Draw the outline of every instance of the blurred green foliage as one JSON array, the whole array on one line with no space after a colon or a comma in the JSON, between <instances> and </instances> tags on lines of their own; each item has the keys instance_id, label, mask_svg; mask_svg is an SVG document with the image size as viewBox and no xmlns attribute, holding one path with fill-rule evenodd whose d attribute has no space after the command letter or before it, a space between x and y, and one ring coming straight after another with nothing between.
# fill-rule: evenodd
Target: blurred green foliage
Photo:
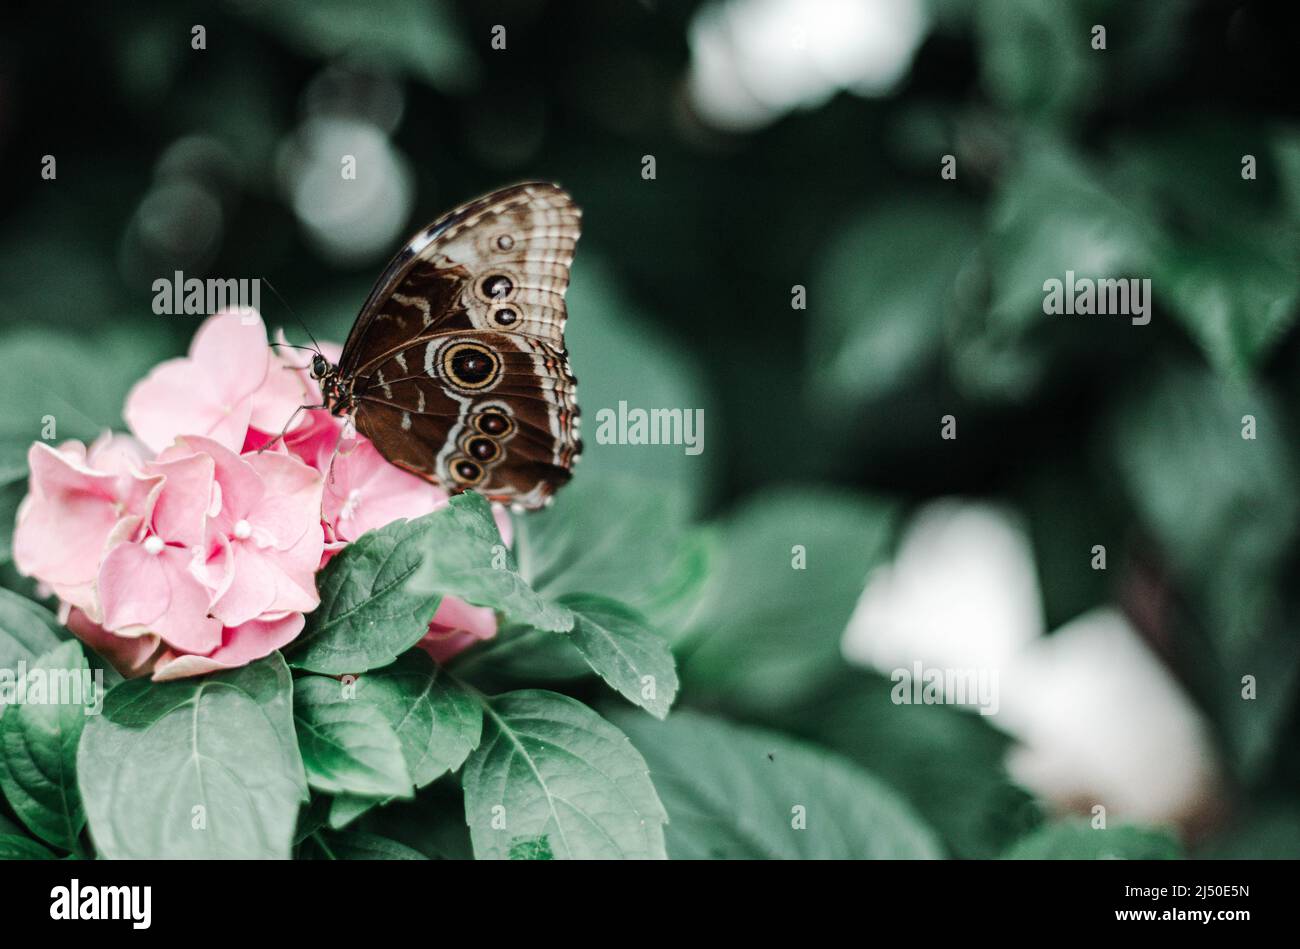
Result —
<instances>
[{"instance_id":1,"label":"blurred green foliage","mask_svg":"<svg viewBox=\"0 0 1300 949\"><path fill-rule=\"evenodd\" d=\"M1300 770L1288 753L1299 735L1300 78L1278 11L1262 2L933 2L933 22L902 82L888 96L840 95L745 134L725 135L701 124L685 104L692 2L142 2L127 10L54 4L9 9L0 39L0 518L11 521L24 481L23 451L53 414L61 438L118 426L125 389L159 358L182 352L195 324L150 312L152 276L264 276L320 338L341 339L387 255L404 234L448 206L511 180L543 176L563 183L585 208L571 294L569 344L589 420L598 407L632 404L706 409L706 452L596 445L591 430L569 510L612 507L607 525L574 513L566 544L546 544L547 514L528 528L543 546L599 579L607 565L582 550L603 528L646 563L647 589L592 589L634 601L674 639L681 651L683 702L760 725L786 730L868 769L921 812L958 856L999 854L1041 817L1001 770L1005 739L982 721L944 708L900 712L877 701L884 679L845 669L836 642L868 568L886 558L897 522L913 503L944 494L1000 496L1029 515L1047 614L1053 627L1102 602L1124 601L1135 576L1159 606L1135 619L1214 723L1239 816L1206 852L1245 852L1293 811ZM285 183L286 146L310 115L367 115L414 174L398 237L345 265L320 252L298 215ZM1042 315L1042 281L1067 271L1152 278L1155 316L1145 328L1125 320ZM656 481L674 499L656 510L632 499L586 497L583 473ZM530 680L579 674L541 647L515 646L509 669ZM790 545L803 542L826 562L817 587L787 588ZM703 603L692 615L657 611L653 591L704 585ZM1085 568L1091 543L1107 542L1113 567L1105 578ZM1069 830L1019 845L1020 855L1050 855ZM960 451L937 439L940 415L960 418ZM294 319L276 298L262 310L299 337ZM1261 681L1254 704L1238 699L1240 675ZM1109 48L1088 47L1092 23L1106 23ZM957 156L958 179L939 178L941 154ZM41 156L56 155L56 181L41 180ZM506 24L510 45L491 49L491 27ZM1164 843L1137 840L1140 856L1166 855ZM792 286L807 287L807 310L791 310ZM641 178L641 156L657 156L657 179ZM1257 440L1242 440L1242 415L1254 415ZM208 45L191 48L191 25L204 24ZM1243 155L1258 163L1255 180L1243 180Z\"/></svg>"}]
</instances>

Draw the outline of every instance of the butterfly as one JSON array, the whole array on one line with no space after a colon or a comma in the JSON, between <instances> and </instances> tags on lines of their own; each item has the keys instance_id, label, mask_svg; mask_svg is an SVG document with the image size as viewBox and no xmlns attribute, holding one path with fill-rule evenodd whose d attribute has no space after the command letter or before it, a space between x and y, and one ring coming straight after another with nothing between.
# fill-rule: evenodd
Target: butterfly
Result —
<instances>
[{"instance_id":1,"label":"butterfly","mask_svg":"<svg viewBox=\"0 0 1300 949\"><path fill-rule=\"evenodd\" d=\"M456 494L470 489L520 510L542 507L568 480L581 452L576 386L564 342L569 271L580 229L581 211L563 189L550 183L528 182L498 190L454 209L417 233L387 266L367 298L335 365L318 353L312 360L311 375L319 382L326 409L349 419L389 462Z\"/></svg>"}]
</instances>

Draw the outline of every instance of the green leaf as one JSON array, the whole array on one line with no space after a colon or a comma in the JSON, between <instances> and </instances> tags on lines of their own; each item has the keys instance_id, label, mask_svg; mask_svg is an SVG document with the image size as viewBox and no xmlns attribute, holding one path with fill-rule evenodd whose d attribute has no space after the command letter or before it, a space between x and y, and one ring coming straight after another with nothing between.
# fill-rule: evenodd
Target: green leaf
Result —
<instances>
[{"instance_id":1,"label":"green leaf","mask_svg":"<svg viewBox=\"0 0 1300 949\"><path fill-rule=\"evenodd\" d=\"M130 386L145 374L161 355L155 334L142 334L137 327L124 327L98 332L71 333L47 326L27 326L0 334L0 366L23 367L23 371L0 374L0 403L6 407L0 422L0 441L29 444L42 437L48 416L55 421L55 443L74 438L89 442L109 428L121 428L123 403ZM92 365L99 371L86 371Z\"/></svg>"},{"instance_id":2,"label":"green leaf","mask_svg":"<svg viewBox=\"0 0 1300 949\"><path fill-rule=\"evenodd\" d=\"M365 674L356 680L354 701L375 709L391 727L398 740L410 778L416 788L425 786L444 774L460 767L470 752L478 745L482 728L482 712L477 700L461 686L442 672L423 651L411 650L391 666ZM329 816L330 827L341 828L384 799L344 795L334 799Z\"/></svg>"},{"instance_id":3,"label":"green leaf","mask_svg":"<svg viewBox=\"0 0 1300 949\"><path fill-rule=\"evenodd\" d=\"M307 781L313 788L332 793L348 792L365 795L410 795L412 783L397 734L382 713L371 704L357 701L350 693L351 685L323 676L303 676L294 682L294 717Z\"/></svg>"},{"instance_id":4,"label":"green leaf","mask_svg":"<svg viewBox=\"0 0 1300 949\"><path fill-rule=\"evenodd\" d=\"M688 525L688 504L683 491L644 477L622 475L590 476L588 472L568 486L550 507L515 519L514 552L521 576L540 594L555 599L569 593L595 591L624 603L643 614L655 629L681 635L686 617L696 607L706 582L712 549L702 532ZM505 682L565 681L590 676L591 668L564 638L518 625L503 627L496 638L478 646L463 660Z\"/></svg>"},{"instance_id":5,"label":"green leaf","mask_svg":"<svg viewBox=\"0 0 1300 949\"><path fill-rule=\"evenodd\" d=\"M307 840L315 846L318 856L325 859L348 860L427 860L425 855L401 843L376 834L359 831L318 831Z\"/></svg>"},{"instance_id":6,"label":"green leaf","mask_svg":"<svg viewBox=\"0 0 1300 949\"><path fill-rule=\"evenodd\" d=\"M1195 857L1213 859L1291 860L1300 859L1300 805L1293 801L1279 798L1256 803L1244 813L1234 814L1225 827L1219 828L1213 836L1199 845Z\"/></svg>"},{"instance_id":7,"label":"green leaf","mask_svg":"<svg viewBox=\"0 0 1300 949\"><path fill-rule=\"evenodd\" d=\"M555 598L567 593L596 591L640 609L648 603L653 591L670 578L688 529L689 508L684 488L665 486L649 479L622 475L580 477L562 491L552 506L516 519L514 550L522 577L538 592Z\"/></svg>"},{"instance_id":8,"label":"green leaf","mask_svg":"<svg viewBox=\"0 0 1300 949\"><path fill-rule=\"evenodd\" d=\"M799 706L782 708L766 720L772 725L838 753L870 771L908 801L942 837L955 857L985 859L998 856L1005 848L1042 820L1030 794L1012 782L1004 763L1012 740L990 724L987 718L951 706L935 705L897 705L891 700L892 680L882 675L846 669L820 684Z\"/></svg>"},{"instance_id":9,"label":"green leaf","mask_svg":"<svg viewBox=\"0 0 1300 949\"><path fill-rule=\"evenodd\" d=\"M1019 841L1005 852L1003 859L1062 859L1071 860L1094 859L1132 859L1136 860L1179 859L1182 855L1180 845L1166 831L1130 825L1122 825L1104 829L1094 829L1087 820L1071 820L1048 824Z\"/></svg>"},{"instance_id":10,"label":"green leaf","mask_svg":"<svg viewBox=\"0 0 1300 949\"><path fill-rule=\"evenodd\" d=\"M697 610L717 551L713 532L686 525L684 503L676 493L641 477L594 478L566 488L555 505L516 520L515 547L521 574L538 592L551 597L597 589L642 613L656 631L671 640L684 636L691 617ZM454 665L455 670L485 668L495 682L569 681L591 676L591 667L565 638L528 627L506 625L493 639L477 646ZM605 511L620 511L619 518L606 517Z\"/></svg>"},{"instance_id":11,"label":"green leaf","mask_svg":"<svg viewBox=\"0 0 1300 949\"><path fill-rule=\"evenodd\" d=\"M588 594L571 594L561 598L560 603L573 612L576 618L574 628L567 635L594 671L623 697L661 719L667 715L678 690L678 681L673 657L665 639L650 628L636 611L612 599Z\"/></svg>"},{"instance_id":12,"label":"green leaf","mask_svg":"<svg viewBox=\"0 0 1300 949\"><path fill-rule=\"evenodd\" d=\"M77 746L88 716L95 714L103 697L93 678L79 642L71 641L61 644L32 663L27 674L28 694L24 703L3 708L0 717L0 786L14 811L30 830L52 845L68 851L74 850L86 819L77 786ZM37 702L33 691L39 683L43 694Z\"/></svg>"},{"instance_id":13,"label":"green leaf","mask_svg":"<svg viewBox=\"0 0 1300 949\"><path fill-rule=\"evenodd\" d=\"M1244 375L1253 369L1294 324L1300 293L1300 246L1280 231L1262 234L1255 218L1228 226L1220 222L1214 233L1203 238L1181 240L1159 257L1153 278L1176 315L1201 346L1210 362L1225 375Z\"/></svg>"},{"instance_id":14,"label":"green leaf","mask_svg":"<svg viewBox=\"0 0 1300 949\"><path fill-rule=\"evenodd\" d=\"M486 717L483 741L467 762L462 773L466 819L478 859L537 856L547 852L559 859L665 858L662 824L667 820L642 758L623 733L580 702L553 692L527 689L482 700Z\"/></svg>"},{"instance_id":15,"label":"green leaf","mask_svg":"<svg viewBox=\"0 0 1300 949\"><path fill-rule=\"evenodd\" d=\"M245 667L200 678L163 683L132 679L110 690L101 713L85 725L78 756L78 775L92 839L103 858L199 858L288 858L298 809L306 797L306 781L293 724L291 676L283 658L275 654Z\"/></svg>"},{"instance_id":16,"label":"green leaf","mask_svg":"<svg viewBox=\"0 0 1300 949\"><path fill-rule=\"evenodd\" d=\"M68 635L57 623L54 616L47 609L16 593L0 588L0 668L14 669L21 660L31 662L41 655L59 646Z\"/></svg>"},{"instance_id":17,"label":"green leaf","mask_svg":"<svg viewBox=\"0 0 1300 949\"><path fill-rule=\"evenodd\" d=\"M567 323L565 335L575 374L581 380L584 430L594 432L604 409L616 413L620 400L633 409L680 408L686 411L702 411L705 422L700 454L686 454L686 445L625 445L589 437L584 441L581 468L571 485L560 492L557 505L586 481L608 475L633 475L642 482L653 482L688 492L693 500L707 496L728 449L714 420L721 417L709 387L721 367L706 364L689 340L668 332L657 315L639 312L593 245L583 249L582 265L574 269L567 296L569 312L583 316ZM667 266L661 257L645 275L651 280ZM628 209L628 195L623 195L608 207ZM626 255L620 255L617 266L619 272L627 272ZM587 587L614 596L617 591ZM648 214L654 203L646 203L641 210Z\"/></svg>"},{"instance_id":18,"label":"green leaf","mask_svg":"<svg viewBox=\"0 0 1300 949\"><path fill-rule=\"evenodd\" d=\"M883 557L893 529L894 513L887 505L839 492L772 490L756 496L722 525L717 565L685 646L679 649L679 672L687 688L700 689L699 694L724 697L734 708L776 708L815 688L821 677L841 667L840 638L865 583L868 572Z\"/></svg>"},{"instance_id":19,"label":"green leaf","mask_svg":"<svg viewBox=\"0 0 1300 949\"><path fill-rule=\"evenodd\" d=\"M941 857L941 847L933 832L908 804L875 777L845 759L777 733L738 726L693 712L677 711L663 724L623 712L613 717L646 755L653 781L663 797L670 819L667 831L668 852L673 859L912 859Z\"/></svg>"},{"instance_id":20,"label":"green leaf","mask_svg":"<svg viewBox=\"0 0 1300 949\"><path fill-rule=\"evenodd\" d=\"M1089 46L1090 35L1084 11L1072 6L1046 7L1029 0L989 0L974 6L982 84L996 102L1014 111L1041 118L1069 118L1086 107L1104 79L1102 58L1113 54L1091 50Z\"/></svg>"},{"instance_id":21,"label":"green leaf","mask_svg":"<svg viewBox=\"0 0 1300 949\"><path fill-rule=\"evenodd\" d=\"M339 830L344 828L376 806L380 806L395 799L391 797L367 797L350 794L341 794L329 799L329 803L326 823L331 829Z\"/></svg>"},{"instance_id":22,"label":"green leaf","mask_svg":"<svg viewBox=\"0 0 1300 949\"><path fill-rule=\"evenodd\" d=\"M911 380L942 349L946 319L955 307L957 274L975 249L979 222L973 209L949 198L918 200L871 209L833 240L817 282L818 303L810 307L812 320L809 378L817 404L853 405L880 395Z\"/></svg>"},{"instance_id":23,"label":"green leaf","mask_svg":"<svg viewBox=\"0 0 1300 949\"><path fill-rule=\"evenodd\" d=\"M1153 258L1152 285L1159 300L1196 340L1213 366L1223 375L1243 377L1260 365L1300 314L1300 235L1276 194L1286 186L1287 162L1280 151L1276 161L1259 154L1261 181L1241 180L1242 141L1260 142L1274 136L1272 129L1251 118L1186 117L1115 143L1116 178L1134 194L1158 202L1162 242Z\"/></svg>"},{"instance_id":24,"label":"green leaf","mask_svg":"<svg viewBox=\"0 0 1300 949\"><path fill-rule=\"evenodd\" d=\"M1187 580L1193 596L1206 605L1210 633L1230 659L1251 648L1263 625L1256 610L1256 598L1267 593L1300 524L1300 500L1294 488L1300 478L1289 449L1290 438L1283 414L1267 392L1239 383L1222 381L1203 369L1178 367L1151 377L1127 394L1111 429L1110 447L1128 493L1140 517L1159 540L1178 573ZM1243 438L1244 416L1254 417L1256 438Z\"/></svg>"},{"instance_id":25,"label":"green leaf","mask_svg":"<svg viewBox=\"0 0 1300 949\"><path fill-rule=\"evenodd\" d=\"M321 605L307 617L307 627L291 649L290 662L297 668L328 674L358 673L389 664L424 637L442 596L431 591L413 592L405 584L420 569L421 553L416 544L409 542L422 531L424 518L413 521L398 521L365 534L333 558L317 578Z\"/></svg>"},{"instance_id":26,"label":"green leaf","mask_svg":"<svg viewBox=\"0 0 1300 949\"><path fill-rule=\"evenodd\" d=\"M1139 208L1112 190L1096 171L1054 140L1031 140L1002 183L992 215L991 277L993 282L990 315L996 326L1020 329L1051 325L1043 311L1044 281L1053 277L1064 280L1068 269L1076 272L1076 279L1149 275L1157 232Z\"/></svg>"},{"instance_id":27,"label":"green leaf","mask_svg":"<svg viewBox=\"0 0 1300 949\"><path fill-rule=\"evenodd\" d=\"M447 506L411 523L414 530L409 544L420 552L421 564L406 582L406 590L413 594L455 596L472 604L489 607L506 615L509 620L549 631L564 632L572 628L573 618L569 612L537 594L517 572L513 557L503 544L488 501L474 491L452 497Z\"/></svg>"},{"instance_id":28,"label":"green leaf","mask_svg":"<svg viewBox=\"0 0 1300 949\"><path fill-rule=\"evenodd\" d=\"M55 854L38 843L27 838L15 835L0 834L0 860L51 860L56 859Z\"/></svg>"},{"instance_id":29,"label":"green leaf","mask_svg":"<svg viewBox=\"0 0 1300 949\"><path fill-rule=\"evenodd\" d=\"M411 777L416 787L423 787L444 774L460 767L479 742L482 729L482 711L475 697L447 675L423 652L417 650L406 654L391 666L362 675L357 681L357 700L377 708L396 732Z\"/></svg>"}]
</instances>

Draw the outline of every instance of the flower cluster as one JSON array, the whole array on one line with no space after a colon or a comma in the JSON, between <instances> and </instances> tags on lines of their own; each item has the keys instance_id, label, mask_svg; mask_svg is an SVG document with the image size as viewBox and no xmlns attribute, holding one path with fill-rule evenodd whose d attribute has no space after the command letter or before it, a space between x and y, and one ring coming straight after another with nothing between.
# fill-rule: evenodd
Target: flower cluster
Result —
<instances>
[{"instance_id":1,"label":"flower cluster","mask_svg":"<svg viewBox=\"0 0 1300 949\"><path fill-rule=\"evenodd\" d=\"M29 492L18 511L13 556L18 569L60 600L61 617L72 631L128 676L150 674L157 681L246 664L290 643L304 629L304 614L320 605L314 576L333 554L371 529L428 513L447 502L446 492L388 463L369 442L327 411L298 409L322 403L318 387L307 371L270 348L264 324L255 310L230 310L211 317L198 330L187 357L164 361L131 390L124 412L131 436L106 433L88 447L76 441L31 446ZM423 646L440 660L496 632L493 611L447 598L433 618ZM497 521L509 543L509 516L498 510ZM326 346L326 357L337 358L337 347Z\"/></svg>"}]
</instances>

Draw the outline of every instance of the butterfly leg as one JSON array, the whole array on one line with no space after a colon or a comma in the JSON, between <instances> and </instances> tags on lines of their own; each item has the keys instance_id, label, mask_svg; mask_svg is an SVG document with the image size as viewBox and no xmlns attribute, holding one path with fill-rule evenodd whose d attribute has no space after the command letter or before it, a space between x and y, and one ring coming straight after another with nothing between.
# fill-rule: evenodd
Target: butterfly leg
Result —
<instances>
[{"instance_id":1,"label":"butterfly leg","mask_svg":"<svg viewBox=\"0 0 1300 949\"><path fill-rule=\"evenodd\" d=\"M293 425L299 413L305 410L316 410L328 407L324 405L300 405L294 412L279 434L273 439L262 446L257 450L257 454L260 454L283 440L287 433Z\"/></svg>"},{"instance_id":2,"label":"butterfly leg","mask_svg":"<svg viewBox=\"0 0 1300 949\"><path fill-rule=\"evenodd\" d=\"M343 415L344 423L339 432L339 436L335 443L327 468L328 474L328 481L332 486L334 483L334 462L340 454L349 454L355 449L357 436L354 418L350 415ZM354 443L349 449L344 450L343 445L345 441Z\"/></svg>"}]
</instances>

